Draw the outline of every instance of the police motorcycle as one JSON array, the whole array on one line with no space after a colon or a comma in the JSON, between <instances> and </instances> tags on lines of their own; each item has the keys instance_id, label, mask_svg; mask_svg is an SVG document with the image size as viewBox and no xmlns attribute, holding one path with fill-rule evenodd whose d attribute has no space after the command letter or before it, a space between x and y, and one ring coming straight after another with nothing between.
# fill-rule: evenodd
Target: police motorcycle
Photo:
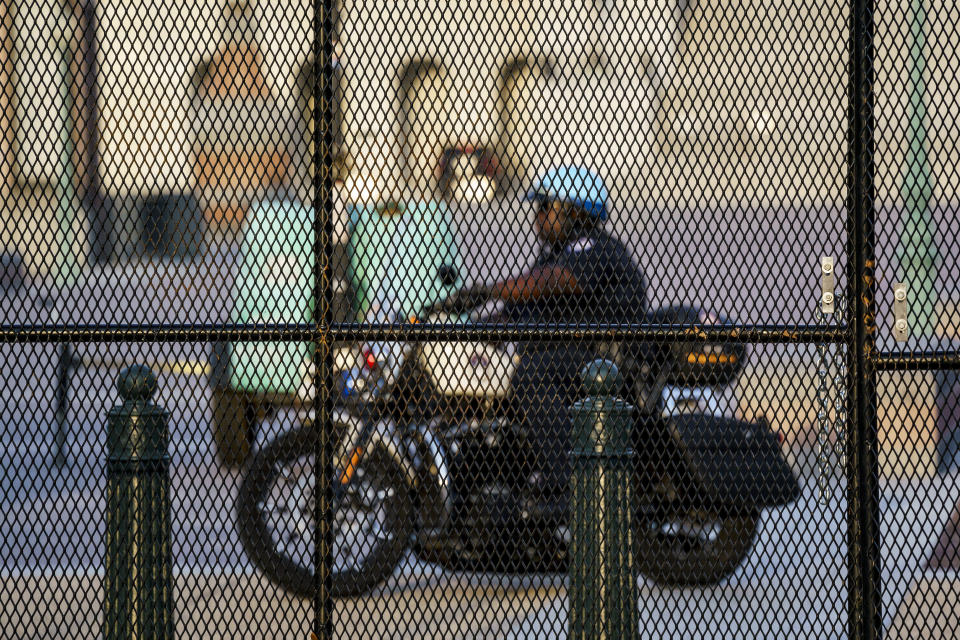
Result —
<instances>
[{"instance_id":1,"label":"police motorcycle","mask_svg":"<svg viewBox=\"0 0 960 640\"><path fill-rule=\"evenodd\" d=\"M563 571L570 539L565 509L543 507L524 498L522 479L531 451L524 429L523 409L512 402L510 380L519 362L513 345L441 341L420 343L375 342L362 345L363 362L338 376L331 434L334 441L332 591L337 598L365 593L392 576L410 549L421 559L453 570L514 571ZM762 509L791 504L801 492L797 479L782 454L777 436L766 424L737 421L726 403L747 354L744 345L697 342L649 345L633 350L606 344L607 352L627 375L630 402L634 405L633 539L635 571L658 583L674 586L712 585L729 576L751 551ZM315 458L320 429L311 408L314 392L309 374L303 387L302 425L274 439L255 455L243 477L237 501L238 532L247 555L268 577L293 593L307 597L314 589L315 499ZM459 323L485 302L482 288L457 292L409 317L381 295L367 318L387 322ZM702 325L728 322L723 318L687 306L652 311L646 321L659 325ZM455 267L445 264L438 278L451 283L458 280Z\"/></svg>"}]
</instances>

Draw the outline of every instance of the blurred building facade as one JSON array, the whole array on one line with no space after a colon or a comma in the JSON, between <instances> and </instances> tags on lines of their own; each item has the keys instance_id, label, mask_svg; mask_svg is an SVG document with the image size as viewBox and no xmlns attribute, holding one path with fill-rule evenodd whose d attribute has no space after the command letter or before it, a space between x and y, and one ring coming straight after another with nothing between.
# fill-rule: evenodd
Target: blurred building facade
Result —
<instances>
[{"instance_id":1,"label":"blurred building facade","mask_svg":"<svg viewBox=\"0 0 960 640\"><path fill-rule=\"evenodd\" d=\"M615 206L631 209L700 205L746 207L843 205L845 187L847 15L845 5L803 0L788 5L694 0L504 2L424 3L420 0L378 3L343 0L337 14L336 162L344 199L364 201L439 194L441 161L452 150L481 150L496 163L493 188L467 187L470 197L509 192L550 162L586 161L610 178ZM236 227L251 200L272 184L289 182L309 199L314 73L311 26L312 3L302 0L216 0L176 1L99 0L100 168L104 189L121 203L161 192L194 192L212 226ZM59 171L60 84L57 35L72 30L61 0L4 1L0 13L0 76L8 90L0 94L4 201L3 243L31 256L54 233L50 201ZM902 8L881 0L878 4L877 141L879 201L897 203L907 140L907 19ZM934 199L953 202L960 177L953 108L960 92L951 64L929 64L927 86L933 172L939 176ZM120 206L117 224L122 241L136 235L134 214ZM959 39L940 34L935 55L955 61ZM946 0L931 0L930 14L950 15Z\"/></svg>"},{"instance_id":2,"label":"blurred building facade","mask_svg":"<svg viewBox=\"0 0 960 640\"><path fill-rule=\"evenodd\" d=\"M478 201L504 199L548 163L588 162L609 179L614 209L634 213L616 218L622 236L670 237L670 225L691 227L729 224L729 215L688 216L688 209L734 212L739 228L771 227L767 236L789 248L795 236L829 217L839 220L822 246L841 246L846 184L847 6L815 0L741 3L730 0L591 0L425 2L416 0L376 3L342 0L337 18L334 152L338 203L429 196ZM103 188L117 205L116 230L121 245L131 245L138 235L137 203L157 193L195 193L211 228L237 229L251 201L276 184L294 185L301 198L310 199L313 90L317 82L312 52L312 2L305 0L98 0L100 165ZM0 1L0 186L3 201L0 250L20 252L33 276L49 274L58 230L62 74L59 36L76 39L75 15L67 18L62 0ZM882 242L889 247L895 234L909 135L909 8L903 3L876 1L876 182ZM954 117L960 96L958 11L948 0L925 0L928 10L927 121L934 204L948 215L957 208L960 127ZM761 363L744 377L739 396L744 415L765 411L772 424L802 444L813 434L814 372L806 355L790 372ZM915 393L911 425L903 425L890 402L904 377L886 376L881 414L885 473L900 474L905 466L933 470L936 436L933 374L909 374ZM754 267L718 261L713 271L686 255L663 255L650 287L672 302L713 286L712 304L730 299L729 279ZM521 225L473 202L472 226L487 237L507 238L505 227ZM785 321L779 309L720 307L746 321ZM957 301L943 300L942 317L956 317ZM784 297L802 301L807 283L799 277L798 292ZM797 390L789 403L777 395L783 387ZM678 245L660 241L667 252L679 253ZM76 147L82 150L86 138L75 130ZM890 316L881 295L879 318Z\"/></svg>"}]
</instances>

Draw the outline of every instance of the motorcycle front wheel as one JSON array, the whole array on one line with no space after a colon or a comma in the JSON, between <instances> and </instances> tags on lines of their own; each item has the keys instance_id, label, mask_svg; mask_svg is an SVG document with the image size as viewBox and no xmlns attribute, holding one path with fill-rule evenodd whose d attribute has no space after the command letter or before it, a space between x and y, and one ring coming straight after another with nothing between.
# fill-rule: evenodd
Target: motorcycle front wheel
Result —
<instances>
[{"instance_id":1,"label":"motorcycle front wheel","mask_svg":"<svg viewBox=\"0 0 960 640\"><path fill-rule=\"evenodd\" d=\"M700 586L716 584L733 573L750 552L757 531L760 513L754 509L740 513L721 513L715 510L681 506L655 505L636 505L634 512L634 532L637 569L639 573L657 583L668 586Z\"/></svg>"},{"instance_id":2,"label":"motorcycle front wheel","mask_svg":"<svg viewBox=\"0 0 960 640\"><path fill-rule=\"evenodd\" d=\"M314 536L319 527L314 517L316 431L310 428L300 428L282 435L270 443L253 459L242 480L237 501L238 533L244 549L250 560L273 581L297 596L309 597L314 591ZM412 530L412 504L403 470L382 447L375 446L364 453L349 484L339 490L333 506L332 596L339 597L357 595L368 591L392 574L408 546Z\"/></svg>"}]
</instances>

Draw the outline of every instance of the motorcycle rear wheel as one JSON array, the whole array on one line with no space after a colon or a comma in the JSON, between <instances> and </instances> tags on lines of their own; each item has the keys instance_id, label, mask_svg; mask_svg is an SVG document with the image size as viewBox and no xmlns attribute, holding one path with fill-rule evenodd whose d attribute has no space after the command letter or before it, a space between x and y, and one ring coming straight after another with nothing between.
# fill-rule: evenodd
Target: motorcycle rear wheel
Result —
<instances>
[{"instance_id":1,"label":"motorcycle rear wheel","mask_svg":"<svg viewBox=\"0 0 960 640\"><path fill-rule=\"evenodd\" d=\"M314 591L313 553L316 524L313 519L314 457L317 435L312 428L300 428L279 436L265 447L252 461L242 481L237 500L238 533L244 549L251 561L274 582L294 594L308 598ZM332 597L346 597L365 593L390 576L398 565L411 540L413 513L411 500L403 470L383 448L376 446L365 452L350 484L339 498L334 500L334 563L332 574Z\"/></svg>"},{"instance_id":2,"label":"motorcycle rear wheel","mask_svg":"<svg viewBox=\"0 0 960 640\"><path fill-rule=\"evenodd\" d=\"M715 510L680 507L672 509L637 505L634 511L635 561L639 573L656 583L668 586L700 586L717 584L734 572L750 552L756 535L760 514L758 510L749 510L739 513L721 513Z\"/></svg>"}]
</instances>

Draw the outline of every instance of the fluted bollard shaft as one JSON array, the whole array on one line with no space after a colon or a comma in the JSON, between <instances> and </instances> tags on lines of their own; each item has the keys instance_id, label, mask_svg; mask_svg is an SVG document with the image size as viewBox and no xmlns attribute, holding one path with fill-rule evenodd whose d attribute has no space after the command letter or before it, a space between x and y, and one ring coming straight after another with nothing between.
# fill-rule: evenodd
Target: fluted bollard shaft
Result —
<instances>
[{"instance_id":1,"label":"fluted bollard shaft","mask_svg":"<svg viewBox=\"0 0 960 640\"><path fill-rule=\"evenodd\" d=\"M630 442L632 406L617 397L622 389L622 379L615 365L609 361L597 360L584 369L582 374L587 397L572 407L573 426L571 459L572 465L571 485L570 636L572 640L638 638L637 586L633 571L631 516L632 489L631 485L632 457Z\"/></svg>"},{"instance_id":2,"label":"fluted bollard shaft","mask_svg":"<svg viewBox=\"0 0 960 640\"><path fill-rule=\"evenodd\" d=\"M147 366L132 366L118 375L118 390L123 402L108 412L107 460L106 566L104 592L104 639L109 640L174 640L170 489L168 443L168 413L151 402L157 384L156 377Z\"/></svg>"}]
</instances>

